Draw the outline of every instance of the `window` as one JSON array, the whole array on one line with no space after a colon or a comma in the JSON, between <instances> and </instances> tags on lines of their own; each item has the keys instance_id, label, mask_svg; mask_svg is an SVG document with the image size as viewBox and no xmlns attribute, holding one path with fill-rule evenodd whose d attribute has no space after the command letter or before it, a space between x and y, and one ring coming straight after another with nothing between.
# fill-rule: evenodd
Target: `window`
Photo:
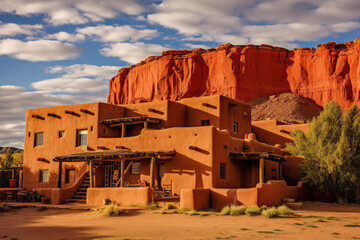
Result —
<instances>
[{"instance_id":1,"label":"window","mask_svg":"<svg viewBox=\"0 0 360 240\"><path fill-rule=\"evenodd\" d=\"M233 124L233 129L234 133L238 133L238 124L239 123L235 122Z\"/></svg>"},{"instance_id":2,"label":"window","mask_svg":"<svg viewBox=\"0 0 360 240\"><path fill-rule=\"evenodd\" d=\"M37 146L43 146L43 139L44 133L42 132L40 133L35 133L35 139L34 144L35 148Z\"/></svg>"},{"instance_id":3,"label":"window","mask_svg":"<svg viewBox=\"0 0 360 240\"><path fill-rule=\"evenodd\" d=\"M221 163L220 166L220 179L225 180L226 178L226 164L225 163Z\"/></svg>"},{"instance_id":4,"label":"window","mask_svg":"<svg viewBox=\"0 0 360 240\"><path fill-rule=\"evenodd\" d=\"M61 138L65 136L65 131L59 131L59 133L58 137Z\"/></svg>"},{"instance_id":5,"label":"window","mask_svg":"<svg viewBox=\"0 0 360 240\"><path fill-rule=\"evenodd\" d=\"M45 183L49 182L49 170L40 170L40 182L44 182Z\"/></svg>"},{"instance_id":6,"label":"window","mask_svg":"<svg viewBox=\"0 0 360 240\"><path fill-rule=\"evenodd\" d=\"M139 162L134 162L131 167L131 174L140 174L141 172L141 163Z\"/></svg>"},{"instance_id":7,"label":"window","mask_svg":"<svg viewBox=\"0 0 360 240\"><path fill-rule=\"evenodd\" d=\"M87 144L87 138L88 130L77 130L77 146L86 146Z\"/></svg>"},{"instance_id":8,"label":"window","mask_svg":"<svg viewBox=\"0 0 360 240\"><path fill-rule=\"evenodd\" d=\"M65 183L67 184L76 182L75 181L75 169L66 169L65 172Z\"/></svg>"},{"instance_id":9,"label":"window","mask_svg":"<svg viewBox=\"0 0 360 240\"><path fill-rule=\"evenodd\" d=\"M210 126L210 120L201 120L201 126Z\"/></svg>"}]
</instances>

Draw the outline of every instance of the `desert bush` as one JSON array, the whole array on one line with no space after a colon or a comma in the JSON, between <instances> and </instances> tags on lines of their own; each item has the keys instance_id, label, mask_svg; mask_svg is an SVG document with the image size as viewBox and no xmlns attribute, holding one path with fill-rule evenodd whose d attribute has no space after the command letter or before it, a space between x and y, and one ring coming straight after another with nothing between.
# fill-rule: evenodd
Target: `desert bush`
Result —
<instances>
[{"instance_id":1,"label":"desert bush","mask_svg":"<svg viewBox=\"0 0 360 240\"><path fill-rule=\"evenodd\" d=\"M156 202L151 202L147 207L148 209L152 209L152 210L157 208L158 206Z\"/></svg>"},{"instance_id":2,"label":"desert bush","mask_svg":"<svg viewBox=\"0 0 360 240\"><path fill-rule=\"evenodd\" d=\"M251 206L246 208L245 213L246 215L251 216L259 215L260 213L260 209L259 207L255 205L256 206Z\"/></svg>"},{"instance_id":3,"label":"desert bush","mask_svg":"<svg viewBox=\"0 0 360 240\"><path fill-rule=\"evenodd\" d=\"M166 206L166 209L170 210L171 209L178 209L179 208L178 205L172 203L168 203Z\"/></svg>"},{"instance_id":4,"label":"desert bush","mask_svg":"<svg viewBox=\"0 0 360 240\"><path fill-rule=\"evenodd\" d=\"M221 213L220 211L219 215L230 215L231 211L231 208L228 206L224 206L226 207L222 208Z\"/></svg>"},{"instance_id":5,"label":"desert bush","mask_svg":"<svg viewBox=\"0 0 360 240\"><path fill-rule=\"evenodd\" d=\"M238 206L232 205L230 208L230 215L240 215L245 214L246 208L246 206Z\"/></svg>"},{"instance_id":6,"label":"desert bush","mask_svg":"<svg viewBox=\"0 0 360 240\"><path fill-rule=\"evenodd\" d=\"M118 207L117 204L110 204L112 205L108 205L104 210L104 214L107 216L114 216L119 215L124 212L123 211L123 210Z\"/></svg>"},{"instance_id":7,"label":"desert bush","mask_svg":"<svg viewBox=\"0 0 360 240\"><path fill-rule=\"evenodd\" d=\"M269 208L265 205L263 205L260 207L260 212L263 213L261 212L265 210Z\"/></svg>"},{"instance_id":8,"label":"desert bush","mask_svg":"<svg viewBox=\"0 0 360 240\"><path fill-rule=\"evenodd\" d=\"M293 215L293 211L291 209L284 205L280 205L282 206L277 207L277 210L276 208L278 215L284 215L288 216L289 215Z\"/></svg>"},{"instance_id":9,"label":"desert bush","mask_svg":"<svg viewBox=\"0 0 360 240\"><path fill-rule=\"evenodd\" d=\"M278 212L276 208L274 207L273 207L263 210L261 214L266 217L269 218L277 217L278 216Z\"/></svg>"},{"instance_id":10,"label":"desert bush","mask_svg":"<svg viewBox=\"0 0 360 240\"><path fill-rule=\"evenodd\" d=\"M199 215L199 213L195 210L191 210L187 212L187 214L192 215Z\"/></svg>"}]
</instances>

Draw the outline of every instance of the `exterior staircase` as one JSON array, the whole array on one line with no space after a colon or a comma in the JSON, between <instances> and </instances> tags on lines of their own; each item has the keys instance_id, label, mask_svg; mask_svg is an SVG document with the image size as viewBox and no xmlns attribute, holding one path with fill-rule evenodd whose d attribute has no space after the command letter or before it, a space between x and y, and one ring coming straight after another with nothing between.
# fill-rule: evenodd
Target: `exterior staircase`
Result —
<instances>
[{"instance_id":1,"label":"exterior staircase","mask_svg":"<svg viewBox=\"0 0 360 240\"><path fill-rule=\"evenodd\" d=\"M282 204L287 206L288 207L292 209L300 208L303 207L303 202L295 202L295 199L289 198L283 198L282 200Z\"/></svg>"},{"instance_id":2,"label":"exterior staircase","mask_svg":"<svg viewBox=\"0 0 360 240\"><path fill-rule=\"evenodd\" d=\"M87 190L90 186L90 180L89 173L87 173L87 174L81 185L79 186L74 194L71 199L66 200L66 203L71 203L86 204L86 200ZM98 167L99 167L100 163L96 162L98 163L94 163L94 173Z\"/></svg>"}]
</instances>

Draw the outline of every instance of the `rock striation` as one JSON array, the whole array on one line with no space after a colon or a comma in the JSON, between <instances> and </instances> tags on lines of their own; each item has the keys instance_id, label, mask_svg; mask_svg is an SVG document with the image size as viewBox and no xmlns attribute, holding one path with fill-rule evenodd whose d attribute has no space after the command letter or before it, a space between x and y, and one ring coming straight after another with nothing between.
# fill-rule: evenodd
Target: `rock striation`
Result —
<instances>
[{"instance_id":1,"label":"rock striation","mask_svg":"<svg viewBox=\"0 0 360 240\"><path fill-rule=\"evenodd\" d=\"M352 102L359 102L360 74L360 38L352 42L341 44L330 43L319 45L317 49L308 48L295 49L291 51L283 48L266 45L233 45L229 44L221 45L214 49L195 49L191 51L167 51L158 56L152 56L141 62L128 68L122 68L115 77L110 80L109 87L108 103L117 104L125 104L167 99L176 100L183 98L219 94L247 102L255 98L288 92L298 94L312 99L321 106L333 99L346 108L350 106Z\"/></svg>"}]
</instances>

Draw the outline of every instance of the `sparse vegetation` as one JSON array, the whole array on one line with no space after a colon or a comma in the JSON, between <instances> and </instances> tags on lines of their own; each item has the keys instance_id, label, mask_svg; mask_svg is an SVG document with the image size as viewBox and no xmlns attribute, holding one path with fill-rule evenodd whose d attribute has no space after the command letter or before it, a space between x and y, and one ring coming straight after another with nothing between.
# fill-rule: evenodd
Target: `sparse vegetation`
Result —
<instances>
[{"instance_id":1,"label":"sparse vegetation","mask_svg":"<svg viewBox=\"0 0 360 240\"><path fill-rule=\"evenodd\" d=\"M257 233L262 233L269 234L270 232L270 234L275 232L269 231L257 231Z\"/></svg>"},{"instance_id":2,"label":"sparse vegetation","mask_svg":"<svg viewBox=\"0 0 360 240\"><path fill-rule=\"evenodd\" d=\"M195 210L192 210L185 212L189 215L199 215L199 213Z\"/></svg>"},{"instance_id":3,"label":"sparse vegetation","mask_svg":"<svg viewBox=\"0 0 360 240\"><path fill-rule=\"evenodd\" d=\"M255 205L256 206L250 206L246 208L245 213L246 215L251 216L255 216L260 214L260 209L259 207Z\"/></svg>"},{"instance_id":4,"label":"sparse vegetation","mask_svg":"<svg viewBox=\"0 0 360 240\"><path fill-rule=\"evenodd\" d=\"M125 212L116 205L118 204L113 203L112 204L107 206L104 210L104 214L107 216L116 216L121 214Z\"/></svg>"},{"instance_id":5,"label":"sparse vegetation","mask_svg":"<svg viewBox=\"0 0 360 240\"><path fill-rule=\"evenodd\" d=\"M272 208L269 208L265 210L263 210L261 214L266 217L269 218L277 217L278 215L278 210L274 207L270 207Z\"/></svg>"},{"instance_id":6,"label":"sparse vegetation","mask_svg":"<svg viewBox=\"0 0 360 240\"><path fill-rule=\"evenodd\" d=\"M281 215L286 216L293 215L293 211L291 209L284 205L282 205L278 207L277 208L276 210L279 216Z\"/></svg>"},{"instance_id":7,"label":"sparse vegetation","mask_svg":"<svg viewBox=\"0 0 360 240\"><path fill-rule=\"evenodd\" d=\"M146 207L149 209L153 210L157 208L158 208L158 206L156 202L152 202Z\"/></svg>"},{"instance_id":8,"label":"sparse vegetation","mask_svg":"<svg viewBox=\"0 0 360 240\"><path fill-rule=\"evenodd\" d=\"M230 215L231 211L231 208L229 206L225 206L225 208L224 206L219 214L220 215Z\"/></svg>"},{"instance_id":9,"label":"sparse vegetation","mask_svg":"<svg viewBox=\"0 0 360 240\"><path fill-rule=\"evenodd\" d=\"M232 205L230 208L230 215L234 215L233 216L245 214L246 208L246 206L238 206Z\"/></svg>"},{"instance_id":10,"label":"sparse vegetation","mask_svg":"<svg viewBox=\"0 0 360 240\"><path fill-rule=\"evenodd\" d=\"M345 224L344 227L360 227L360 224Z\"/></svg>"}]
</instances>

